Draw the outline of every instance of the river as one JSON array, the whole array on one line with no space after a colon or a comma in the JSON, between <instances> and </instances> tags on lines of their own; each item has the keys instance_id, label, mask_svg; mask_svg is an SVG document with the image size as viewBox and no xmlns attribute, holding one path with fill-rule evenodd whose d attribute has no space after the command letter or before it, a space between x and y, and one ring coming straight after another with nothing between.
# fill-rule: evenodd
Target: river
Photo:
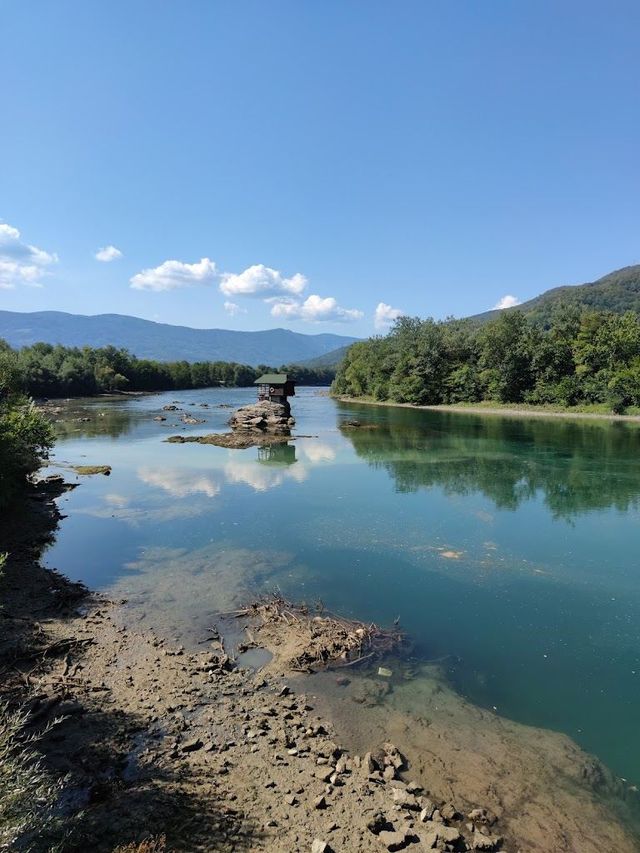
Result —
<instances>
[{"instance_id":1,"label":"river","mask_svg":"<svg viewBox=\"0 0 640 853\"><path fill-rule=\"evenodd\" d=\"M640 425L620 422L487 416L338 403L317 389L300 388L292 403L300 438L285 446L244 450L164 442L169 434L223 431L232 408L254 399L254 389L210 389L107 400L72 401L61 406L56 425L59 437L50 469L82 484L60 502L66 517L45 561L75 580L127 599L130 617L188 643L196 643L218 615L254 595L276 590L295 600L318 601L339 613L385 624L397 619L413 641L412 656L418 679L420 662L436 661L445 683L466 700L504 719L565 734L632 786L640 780L640 739L637 722L640 697ZM110 464L111 476L78 477L69 465ZM171 403L204 423L184 426L179 412L162 410ZM344 425L355 418L361 427Z\"/></svg>"}]
</instances>

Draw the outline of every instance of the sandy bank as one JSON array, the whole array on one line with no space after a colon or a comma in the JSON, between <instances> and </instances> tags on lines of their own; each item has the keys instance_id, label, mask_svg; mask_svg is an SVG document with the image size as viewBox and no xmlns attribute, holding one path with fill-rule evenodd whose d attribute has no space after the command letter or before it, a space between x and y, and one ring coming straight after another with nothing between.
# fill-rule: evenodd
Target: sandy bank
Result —
<instances>
[{"instance_id":1,"label":"sandy bank","mask_svg":"<svg viewBox=\"0 0 640 853\"><path fill-rule=\"evenodd\" d=\"M582 412L567 410L559 411L523 406L517 406L465 405L447 404L418 406L412 404L389 401L378 401L367 398L339 395L334 398L342 402L377 406L403 408L432 411L452 412L461 414L492 415L525 418L531 417L583 419L592 420L640 422L640 415L624 415Z\"/></svg>"}]
</instances>

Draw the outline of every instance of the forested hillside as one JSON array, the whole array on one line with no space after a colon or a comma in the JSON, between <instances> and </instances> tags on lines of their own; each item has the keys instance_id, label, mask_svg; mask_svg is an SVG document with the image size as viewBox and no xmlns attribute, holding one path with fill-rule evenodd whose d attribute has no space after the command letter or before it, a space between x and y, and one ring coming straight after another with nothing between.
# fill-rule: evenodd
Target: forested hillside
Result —
<instances>
[{"instance_id":1,"label":"forested hillside","mask_svg":"<svg viewBox=\"0 0 640 853\"><path fill-rule=\"evenodd\" d=\"M10 365L13 386L30 395L37 397L62 397L85 396L112 391L153 391L209 387L218 385L235 386L249 386L264 372L273 372L274 368L267 365L252 366L231 362L219 361L190 363L186 361L162 362L138 358L125 350L110 346L99 348L70 348L41 343L15 350L0 338L0 354L5 365ZM300 384L329 385L336 372L330 369L317 369L294 365L283 365L276 370L291 374Z\"/></svg>"},{"instance_id":2,"label":"forested hillside","mask_svg":"<svg viewBox=\"0 0 640 853\"><path fill-rule=\"evenodd\" d=\"M501 312L498 318L478 327L469 321L440 321L401 317L387 336L374 338L352 345L340 366L333 387L335 393L422 405L490 400L505 403L557 404L568 407L580 404L596 404L615 412L623 412L628 406L640 406L640 317L632 311L619 314L570 305L556 307L545 323L518 310Z\"/></svg>"},{"instance_id":3,"label":"forested hillside","mask_svg":"<svg viewBox=\"0 0 640 853\"><path fill-rule=\"evenodd\" d=\"M549 324L558 308L562 306L613 312L619 314L630 311L640 314L640 265L626 267L611 273L591 283L573 286L564 286L553 288L530 300L521 304L517 309L506 309L507 312L517 310L534 320L543 324ZM501 312L495 310L468 318L474 323L482 323L497 318Z\"/></svg>"}]
</instances>

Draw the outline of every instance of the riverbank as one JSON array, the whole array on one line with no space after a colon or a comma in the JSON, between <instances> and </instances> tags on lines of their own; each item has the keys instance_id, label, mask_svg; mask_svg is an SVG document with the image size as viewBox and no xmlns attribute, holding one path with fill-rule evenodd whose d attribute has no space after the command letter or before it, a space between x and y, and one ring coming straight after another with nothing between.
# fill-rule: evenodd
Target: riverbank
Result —
<instances>
[{"instance_id":1,"label":"riverbank","mask_svg":"<svg viewBox=\"0 0 640 853\"><path fill-rule=\"evenodd\" d=\"M334 398L342 402L378 406L405 408L420 410L462 413L479 415L497 415L509 417L537 417L583 419L614 421L640 422L640 414L617 414L598 411L591 411L579 408L574 409L551 406L546 407L522 404L517 405L496 403L492 402L472 404L462 403L456 404L418 405L388 401L379 401L366 397L352 397L344 395L338 395Z\"/></svg>"},{"instance_id":2,"label":"riverbank","mask_svg":"<svg viewBox=\"0 0 640 853\"><path fill-rule=\"evenodd\" d=\"M64 850L113 851L119 843L140 843L152 836L167 835L167 849L178 851L215 850L321 851L390 850L445 840L463 850L463 838L477 837L476 849L499 849L497 819L480 808L470 819L451 803L433 803L422 789L399 778L407 761L391 743L382 744L364 756L353 756L335 742L331 724L317 715L300 685L289 687L285 679L295 677L291 660L277 649L300 647L289 638L286 619L271 621L264 637L274 637L274 658L264 673L239 666L230 659L215 628L203 642L206 650L195 652L176 647L151 632L135 632L122 625L122 604L99 597L39 565L39 555L61 518L53 499L58 481L50 481L31 493L28 523L2 532L10 553L2 583L3 606L0 633L3 699L30 712L29 734L44 730L39 746L46 767L55 775L64 775L63 808L70 831ZM309 615L309 624L322 623L323 618ZM295 630L303 623L298 615Z\"/></svg>"},{"instance_id":3,"label":"riverbank","mask_svg":"<svg viewBox=\"0 0 640 853\"><path fill-rule=\"evenodd\" d=\"M363 714L392 690L388 675L342 667L309 680L299 673L302 652L312 645L318 658L318 638L332 626L326 614L282 611L282 618L265 620L257 612L241 614L249 645L268 649L273 659L259 672L238 664L213 625L196 648L186 650L154 632L129 628L126 603L107 600L41 567L39 557L61 518L54 500L60 481L36 488L14 521L4 520L2 549L12 552L1 583L0 658L3 697L30 709L33 732L59 716L65 717L39 743L47 768L65 776L64 806L72 832L63 849L111 852L118 845L165 834L170 851L225 850L307 851L462 850L616 851L630 853L636 846L595 795L608 780L607 771L564 737L531 731L525 750L516 735L521 728L462 704L448 691L434 685L432 696L419 698L420 708L434 718L411 723L399 713L376 717L379 737L367 740ZM308 694L324 680L347 697L352 717L333 720L330 701ZM539 784L539 765L549 774Z\"/></svg>"}]
</instances>

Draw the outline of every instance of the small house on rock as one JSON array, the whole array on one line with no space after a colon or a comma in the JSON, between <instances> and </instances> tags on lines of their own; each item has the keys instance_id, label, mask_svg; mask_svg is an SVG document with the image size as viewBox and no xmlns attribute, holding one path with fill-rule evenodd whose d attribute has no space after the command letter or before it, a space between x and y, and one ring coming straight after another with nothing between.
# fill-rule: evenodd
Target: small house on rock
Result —
<instances>
[{"instance_id":1,"label":"small house on rock","mask_svg":"<svg viewBox=\"0 0 640 853\"><path fill-rule=\"evenodd\" d=\"M290 396L295 396L295 384L293 380L288 377L288 374L274 374L264 374L257 379L254 384L258 386L258 399L261 401L266 400L287 405L287 398Z\"/></svg>"}]
</instances>

